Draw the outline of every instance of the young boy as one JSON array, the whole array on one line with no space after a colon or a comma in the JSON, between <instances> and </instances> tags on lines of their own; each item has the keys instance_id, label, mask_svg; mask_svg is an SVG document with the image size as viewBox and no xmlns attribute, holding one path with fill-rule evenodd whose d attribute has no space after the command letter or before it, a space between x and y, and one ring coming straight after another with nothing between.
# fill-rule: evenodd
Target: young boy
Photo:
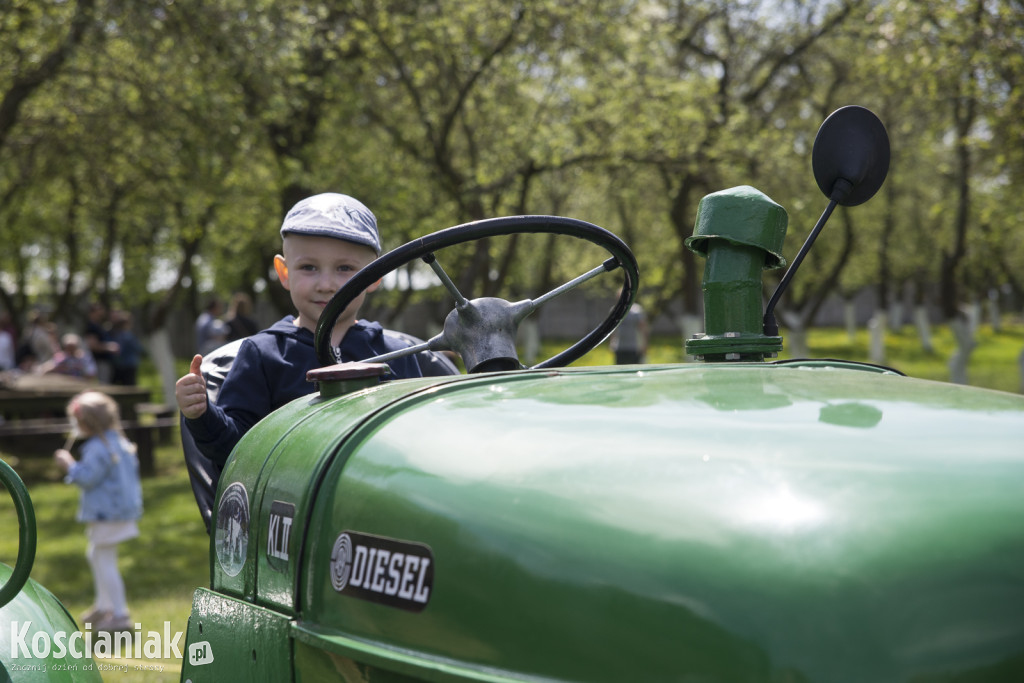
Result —
<instances>
[{"instance_id":1,"label":"young boy","mask_svg":"<svg viewBox=\"0 0 1024 683\"><path fill-rule=\"evenodd\" d=\"M367 207L350 196L327 192L300 201L287 213L281 228L283 253L274 257L274 267L283 286L288 290L298 316L287 316L270 327L244 340L213 404L208 400L205 382L200 372L201 355L194 356L189 373L176 382L176 399L187 427L202 454L222 466L240 437L258 421L277 408L314 390L314 386L306 380L306 372L320 366L314 347L314 332L322 311L339 288L380 254L381 248L375 217ZM360 360L409 346L391 333L386 335L379 323L356 320L365 296L362 292L340 315L330 337L332 346L339 347L342 360ZM415 355L388 362L395 378L419 377L423 374ZM379 281L366 290L376 290Z\"/></svg>"}]
</instances>

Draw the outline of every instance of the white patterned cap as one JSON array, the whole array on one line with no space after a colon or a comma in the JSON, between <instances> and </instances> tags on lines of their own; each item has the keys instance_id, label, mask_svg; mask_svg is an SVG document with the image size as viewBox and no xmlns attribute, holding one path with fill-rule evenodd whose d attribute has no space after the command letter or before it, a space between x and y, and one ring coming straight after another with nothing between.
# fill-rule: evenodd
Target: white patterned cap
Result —
<instances>
[{"instance_id":1,"label":"white patterned cap","mask_svg":"<svg viewBox=\"0 0 1024 683\"><path fill-rule=\"evenodd\" d=\"M280 231L282 238L288 234L295 234L335 238L371 247L378 256L381 251L380 241L375 216L363 203L349 196L336 193L323 193L306 198L295 204L285 217Z\"/></svg>"}]
</instances>

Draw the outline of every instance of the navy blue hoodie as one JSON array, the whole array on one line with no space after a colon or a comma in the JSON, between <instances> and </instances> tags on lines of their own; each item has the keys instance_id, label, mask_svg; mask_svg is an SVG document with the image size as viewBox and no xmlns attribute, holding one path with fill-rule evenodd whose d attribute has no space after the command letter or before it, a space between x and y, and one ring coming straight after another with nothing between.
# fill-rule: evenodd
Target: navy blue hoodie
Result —
<instances>
[{"instance_id":1,"label":"navy blue hoodie","mask_svg":"<svg viewBox=\"0 0 1024 683\"><path fill-rule=\"evenodd\" d=\"M198 418L185 421L199 449L205 456L222 466L242 435L269 413L299 397L313 393L316 385L306 380L307 371L321 367L315 351L313 332L294 324L294 317L289 315L268 328L244 340L217 396L216 403L208 402L206 412ZM407 347L408 343L393 335L385 334L379 323L358 321L345 333L340 346L342 359L346 361L360 360ZM389 361L394 379L423 376L415 355Z\"/></svg>"}]
</instances>

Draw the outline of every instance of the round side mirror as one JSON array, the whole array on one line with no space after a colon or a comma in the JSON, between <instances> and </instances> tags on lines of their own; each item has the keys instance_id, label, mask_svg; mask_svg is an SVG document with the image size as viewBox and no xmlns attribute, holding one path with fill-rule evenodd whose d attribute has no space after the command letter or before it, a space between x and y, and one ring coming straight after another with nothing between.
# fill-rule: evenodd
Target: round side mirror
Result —
<instances>
[{"instance_id":1,"label":"round side mirror","mask_svg":"<svg viewBox=\"0 0 1024 683\"><path fill-rule=\"evenodd\" d=\"M890 149L889 140L885 127L874 113L862 106L850 105L838 109L826 118L818 130L812 150L812 169L818 185L825 196L843 206L855 206L867 201L878 191L886 177L890 161Z\"/></svg>"}]
</instances>

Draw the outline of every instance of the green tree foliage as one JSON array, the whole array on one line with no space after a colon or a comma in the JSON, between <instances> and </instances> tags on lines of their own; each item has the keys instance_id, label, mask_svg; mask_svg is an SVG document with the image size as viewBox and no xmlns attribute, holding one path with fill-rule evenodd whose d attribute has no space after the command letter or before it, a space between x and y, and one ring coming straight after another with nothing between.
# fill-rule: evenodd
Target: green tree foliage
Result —
<instances>
[{"instance_id":1,"label":"green tree foliage","mask_svg":"<svg viewBox=\"0 0 1024 683\"><path fill-rule=\"evenodd\" d=\"M50 3L12 2L0 16L0 35L3 39L0 49L0 154L6 161L0 168L0 240L13 247L4 250L2 269L5 281L0 289L0 297L5 307L16 314L23 312L28 304L28 294L36 278L35 265L49 260L45 249L50 226L60 218L49 214L52 207L36 206L28 198L28 179L48 169L48 162L35 152L40 136L38 132L28 131L19 134L18 125L25 117L25 104L58 77L88 31L92 17L93 1L79 3ZM44 227L42 238L31 228L32 224ZM20 216L28 218L21 224L15 219ZM57 291L68 291L66 286Z\"/></svg>"},{"instance_id":2,"label":"green tree foliage","mask_svg":"<svg viewBox=\"0 0 1024 683\"><path fill-rule=\"evenodd\" d=\"M1024 239L1016 227L1024 169L1023 99L1024 17L1020 0L829 0L687 0L487 2L480 0L215 0L217 1L16 0L0 16L0 237L9 247L0 254L0 303L21 319L32 303L45 303L70 320L88 297L145 310L146 328L158 329L175 306L196 307L202 291L266 290L287 310L280 288L268 285L280 218L296 200L316 191L343 191L361 198L377 212L387 248L449 225L499 215L548 212L581 218L616 231L634 247L642 268L642 299L651 312L700 310L700 264L685 247L701 195L739 184L753 184L787 208L791 217L786 252L791 258L825 205L808 168L814 133L827 113L849 102L871 107L888 124L894 158L886 187L869 205L837 213L782 305L810 323L826 295L876 287L883 307L912 282L923 292L945 281L946 310L1001 286L1023 292ZM592 253L540 237L486 242L454 252L446 265L471 295L538 293L591 266ZM407 287L379 293L376 302L396 312L425 292Z\"/></svg>"}]
</instances>

